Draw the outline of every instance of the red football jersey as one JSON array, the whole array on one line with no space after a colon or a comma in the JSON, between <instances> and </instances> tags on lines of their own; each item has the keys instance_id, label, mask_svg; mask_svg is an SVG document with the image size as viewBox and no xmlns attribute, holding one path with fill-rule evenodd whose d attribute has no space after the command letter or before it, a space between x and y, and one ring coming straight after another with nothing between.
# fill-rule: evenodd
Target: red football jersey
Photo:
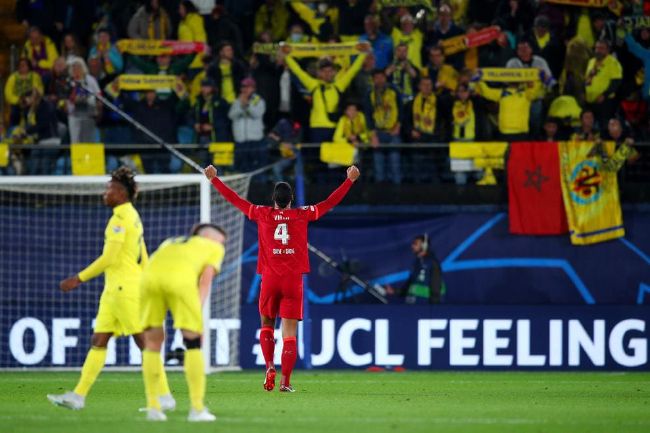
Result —
<instances>
[{"instance_id":1,"label":"red football jersey","mask_svg":"<svg viewBox=\"0 0 650 433\"><path fill-rule=\"evenodd\" d=\"M211 181L213 185L223 196L243 213L258 224L258 234L259 248L257 272L261 274L268 273L279 275L290 273L309 273L309 268L307 227L309 222L319 219L343 199L351 187L353 182L347 179L325 200L315 205L291 209L276 209L272 207L254 205L241 197L222 182L219 178L215 177Z\"/></svg>"},{"instance_id":2,"label":"red football jersey","mask_svg":"<svg viewBox=\"0 0 650 433\"><path fill-rule=\"evenodd\" d=\"M281 210L266 206L253 206L250 211L249 218L258 223L258 236L259 246L257 270L259 274L271 273L279 275L290 273L308 273L310 269L307 245L308 241L307 232L308 222L318 219L317 206L309 206L301 208Z\"/></svg>"}]
</instances>

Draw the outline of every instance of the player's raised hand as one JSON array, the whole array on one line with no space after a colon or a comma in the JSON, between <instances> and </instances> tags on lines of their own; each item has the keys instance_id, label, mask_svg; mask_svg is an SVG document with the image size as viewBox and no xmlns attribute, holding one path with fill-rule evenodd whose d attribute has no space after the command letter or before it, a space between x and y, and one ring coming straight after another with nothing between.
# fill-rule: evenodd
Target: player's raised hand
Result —
<instances>
[{"instance_id":1,"label":"player's raised hand","mask_svg":"<svg viewBox=\"0 0 650 433\"><path fill-rule=\"evenodd\" d=\"M359 177L360 176L360 172L358 168L355 165L351 166L347 169L347 176L352 182L356 181Z\"/></svg>"},{"instance_id":2,"label":"player's raised hand","mask_svg":"<svg viewBox=\"0 0 650 433\"><path fill-rule=\"evenodd\" d=\"M61 281L59 286L60 288L63 292L67 292L71 291L77 287L82 283L77 274L74 276L65 279Z\"/></svg>"},{"instance_id":3,"label":"player's raised hand","mask_svg":"<svg viewBox=\"0 0 650 433\"><path fill-rule=\"evenodd\" d=\"M204 173L206 177L210 180L211 180L217 176L217 170L213 165L209 165L204 169Z\"/></svg>"}]
</instances>

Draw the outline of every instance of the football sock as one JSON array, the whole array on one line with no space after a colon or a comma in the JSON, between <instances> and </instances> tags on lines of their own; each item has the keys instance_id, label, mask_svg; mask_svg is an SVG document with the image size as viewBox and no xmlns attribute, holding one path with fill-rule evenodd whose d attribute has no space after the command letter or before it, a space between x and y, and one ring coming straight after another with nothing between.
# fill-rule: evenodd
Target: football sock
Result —
<instances>
[{"instance_id":1,"label":"football sock","mask_svg":"<svg viewBox=\"0 0 650 433\"><path fill-rule=\"evenodd\" d=\"M163 396L166 395L170 395L171 391L169 387L167 376L164 368L164 364L161 357L160 361L161 363L160 377L159 382L159 395Z\"/></svg>"},{"instance_id":2,"label":"football sock","mask_svg":"<svg viewBox=\"0 0 650 433\"><path fill-rule=\"evenodd\" d=\"M75 393L85 397L96 380L105 363L107 352L106 348L91 347L86 358L81 372L81 376L77 385L74 390Z\"/></svg>"},{"instance_id":3,"label":"football sock","mask_svg":"<svg viewBox=\"0 0 650 433\"><path fill-rule=\"evenodd\" d=\"M266 364L267 369L274 365L274 352L275 348L274 331L273 327L267 326L263 326L260 332L260 344L261 348Z\"/></svg>"},{"instance_id":4,"label":"football sock","mask_svg":"<svg viewBox=\"0 0 650 433\"><path fill-rule=\"evenodd\" d=\"M150 409L154 409L161 410L160 401L159 403L161 374L163 369L162 365L160 352L145 350L143 351L142 366L143 376L147 401L147 407Z\"/></svg>"},{"instance_id":5,"label":"football sock","mask_svg":"<svg viewBox=\"0 0 650 433\"><path fill-rule=\"evenodd\" d=\"M281 361L282 373L282 377L281 384L286 386L290 385L290 378L291 374L296 362L297 357L296 344L296 337L287 337L283 339L283 349Z\"/></svg>"},{"instance_id":6,"label":"football sock","mask_svg":"<svg viewBox=\"0 0 650 433\"><path fill-rule=\"evenodd\" d=\"M184 369L190 397L191 404L192 408L198 411L202 411L204 408L204 400L206 385L205 371L203 355L200 349L189 349L185 352Z\"/></svg>"}]
</instances>

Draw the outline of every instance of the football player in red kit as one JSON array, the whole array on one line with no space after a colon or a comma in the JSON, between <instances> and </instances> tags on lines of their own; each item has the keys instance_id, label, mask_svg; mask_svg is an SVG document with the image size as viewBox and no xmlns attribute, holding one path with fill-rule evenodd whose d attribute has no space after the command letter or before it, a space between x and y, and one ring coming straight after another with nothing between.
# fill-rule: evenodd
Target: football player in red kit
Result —
<instances>
[{"instance_id":1,"label":"football player in red kit","mask_svg":"<svg viewBox=\"0 0 650 433\"><path fill-rule=\"evenodd\" d=\"M259 249L257 271L261 276L261 288L259 300L259 308L261 319L260 343L266 363L266 375L263 388L269 391L274 390L276 373L273 360L275 347L274 330L276 316L281 318L283 349L281 360L282 373L280 392L295 392L289 381L297 357L296 335L298 322L303 319L303 290L302 275L309 272L307 228L309 222L318 220L341 201L360 175L358 168L354 166L347 168L347 178L327 199L315 205L292 209L293 196L291 186L285 182L276 183L273 193L273 207L254 205L241 197L218 178L216 168L211 165L204 170L206 176L225 199L234 205L250 219L258 224L258 235Z\"/></svg>"}]
</instances>

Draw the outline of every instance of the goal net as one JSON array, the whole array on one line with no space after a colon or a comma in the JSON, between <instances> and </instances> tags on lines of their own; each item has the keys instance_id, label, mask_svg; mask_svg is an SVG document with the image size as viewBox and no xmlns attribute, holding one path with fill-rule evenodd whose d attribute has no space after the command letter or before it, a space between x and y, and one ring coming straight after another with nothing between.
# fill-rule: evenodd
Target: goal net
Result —
<instances>
[{"instance_id":1,"label":"goal net","mask_svg":"<svg viewBox=\"0 0 650 433\"><path fill-rule=\"evenodd\" d=\"M58 288L59 281L78 272L100 255L103 247L103 232L112 211L103 204L102 196L108 176L89 177L42 176L38 177L0 177L0 347L0 368L80 368L90 345L93 323L103 286L103 276L85 283L72 292L62 293ZM239 363L240 293L240 257L242 253L244 216L226 202L202 175L140 175L136 177L140 191L135 205L141 216L148 250L151 254L165 238L187 234L193 223L210 221L223 227L228 234L226 254L221 273L215 280L210 300L204 308L205 326L203 347L207 365L212 368L237 367ZM119 366L136 366L142 361L140 352L132 339L111 340L106 365ZM169 365L178 362L169 356L182 346L182 338L169 327L165 348ZM222 179L241 195L247 196L250 176L245 174Z\"/></svg>"}]
</instances>

